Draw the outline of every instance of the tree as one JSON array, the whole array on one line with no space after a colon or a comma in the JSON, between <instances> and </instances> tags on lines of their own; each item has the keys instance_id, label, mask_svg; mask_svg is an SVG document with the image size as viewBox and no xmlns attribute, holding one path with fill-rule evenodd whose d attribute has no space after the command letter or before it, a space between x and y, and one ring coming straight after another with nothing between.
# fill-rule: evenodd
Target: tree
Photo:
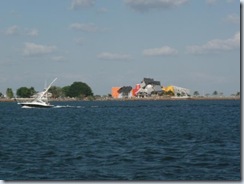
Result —
<instances>
[{"instance_id":1,"label":"tree","mask_svg":"<svg viewBox=\"0 0 244 184\"><path fill-rule=\"evenodd\" d=\"M55 86L51 86L49 90L50 93L52 93L52 97L55 98L57 98L63 96L63 92L62 88Z\"/></svg>"},{"instance_id":2,"label":"tree","mask_svg":"<svg viewBox=\"0 0 244 184\"><path fill-rule=\"evenodd\" d=\"M175 95L173 91L169 90L170 91L165 91L164 93L165 95L174 96Z\"/></svg>"},{"instance_id":3,"label":"tree","mask_svg":"<svg viewBox=\"0 0 244 184\"><path fill-rule=\"evenodd\" d=\"M4 96L0 91L0 98L3 98Z\"/></svg>"},{"instance_id":4,"label":"tree","mask_svg":"<svg viewBox=\"0 0 244 184\"><path fill-rule=\"evenodd\" d=\"M33 88L35 87L30 87L29 89L31 97L32 96L37 93L35 89Z\"/></svg>"},{"instance_id":5,"label":"tree","mask_svg":"<svg viewBox=\"0 0 244 184\"><path fill-rule=\"evenodd\" d=\"M91 89L86 83L80 82L75 82L69 87L68 91L67 96L74 97L82 97L93 96L93 93Z\"/></svg>"},{"instance_id":6,"label":"tree","mask_svg":"<svg viewBox=\"0 0 244 184\"><path fill-rule=\"evenodd\" d=\"M6 93L7 98L13 98L14 96L13 92L11 88L7 88Z\"/></svg>"},{"instance_id":7,"label":"tree","mask_svg":"<svg viewBox=\"0 0 244 184\"><path fill-rule=\"evenodd\" d=\"M17 89L17 93L16 93L18 97L23 98L29 98L35 94L36 92L34 88L33 87L29 88L25 87L19 87L21 88Z\"/></svg>"},{"instance_id":8,"label":"tree","mask_svg":"<svg viewBox=\"0 0 244 184\"><path fill-rule=\"evenodd\" d=\"M62 92L65 97L68 97L68 93L69 93L70 86L66 86L62 88Z\"/></svg>"},{"instance_id":9,"label":"tree","mask_svg":"<svg viewBox=\"0 0 244 184\"><path fill-rule=\"evenodd\" d=\"M214 96L217 96L218 94L217 90L216 92L215 90L213 93Z\"/></svg>"},{"instance_id":10,"label":"tree","mask_svg":"<svg viewBox=\"0 0 244 184\"><path fill-rule=\"evenodd\" d=\"M110 94L106 95L110 98L112 98L112 95Z\"/></svg>"},{"instance_id":11,"label":"tree","mask_svg":"<svg viewBox=\"0 0 244 184\"><path fill-rule=\"evenodd\" d=\"M197 91L196 91L192 94L195 96L199 96L199 92Z\"/></svg>"}]
</instances>

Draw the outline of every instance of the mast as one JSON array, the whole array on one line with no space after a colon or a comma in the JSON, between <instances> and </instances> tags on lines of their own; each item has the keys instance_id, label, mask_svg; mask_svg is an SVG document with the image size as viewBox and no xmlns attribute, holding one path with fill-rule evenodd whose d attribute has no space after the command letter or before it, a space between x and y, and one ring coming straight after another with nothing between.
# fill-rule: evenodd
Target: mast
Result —
<instances>
[{"instance_id":1,"label":"mast","mask_svg":"<svg viewBox=\"0 0 244 184\"><path fill-rule=\"evenodd\" d=\"M47 95L47 93L49 89L52 85L57 79L56 77L43 92L39 92L41 93L37 96L36 100L41 100L42 102L42 97L45 95ZM46 97L47 97L48 96L46 96Z\"/></svg>"}]
</instances>

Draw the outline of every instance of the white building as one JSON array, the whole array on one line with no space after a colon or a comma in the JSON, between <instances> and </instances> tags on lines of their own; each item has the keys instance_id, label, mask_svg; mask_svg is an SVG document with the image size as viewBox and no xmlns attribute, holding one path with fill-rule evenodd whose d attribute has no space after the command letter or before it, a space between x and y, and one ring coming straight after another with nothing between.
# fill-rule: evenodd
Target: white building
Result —
<instances>
[{"instance_id":1,"label":"white building","mask_svg":"<svg viewBox=\"0 0 244 184\"><path fill-rule=\"evenodd\" d=\"M136 93L137 96L151 96L153 94L158 94L162 93L162 88L160 84L160 81L154 81L154 79L148 78L144 78L140 85L140 88Z\"/></svg>"}]
</instances>

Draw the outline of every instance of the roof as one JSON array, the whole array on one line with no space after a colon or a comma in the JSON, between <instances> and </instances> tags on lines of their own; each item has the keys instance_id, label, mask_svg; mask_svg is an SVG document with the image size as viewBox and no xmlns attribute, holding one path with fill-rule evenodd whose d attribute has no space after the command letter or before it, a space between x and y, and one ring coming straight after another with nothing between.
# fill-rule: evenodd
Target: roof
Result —
<instances>
[{"instance_id":1,"label":"roof","mask_svg":"<svg viewBox=\"0 0 244 184\"><path fill-rule=\"evenodd\" d=\"M160 85L160 81L154 81L154 79L150 78L144 78L142 82L144 82L146 85L151 84L156 85Z\"/></svg>"},{"instance_id":2,"label":"roof","mask_svg":"<svg viewBox=\"0 0 244 184\"><path fill-rule=\"evenodd\" d=\"M129 93L132 89L132 87L130 86L125 86L121 87L118 91L118 93Z\"/></svg>"}]
</instances>

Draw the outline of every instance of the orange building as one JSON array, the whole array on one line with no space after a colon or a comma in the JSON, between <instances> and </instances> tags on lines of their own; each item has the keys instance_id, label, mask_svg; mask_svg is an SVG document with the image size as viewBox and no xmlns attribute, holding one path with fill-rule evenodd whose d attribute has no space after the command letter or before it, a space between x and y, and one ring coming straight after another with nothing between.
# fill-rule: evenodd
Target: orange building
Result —
<instances>
[{"instance_id":1,"label":"orange building","mask_svg":"<svg viewBox=\"0 0 244 184\"><path fill-rule=\"evenodd\" d=\"M122 87L112 87L112 93L111 93L113 98L118 98L119 94L118 90Z\"/></svg>"}]
</instances>

